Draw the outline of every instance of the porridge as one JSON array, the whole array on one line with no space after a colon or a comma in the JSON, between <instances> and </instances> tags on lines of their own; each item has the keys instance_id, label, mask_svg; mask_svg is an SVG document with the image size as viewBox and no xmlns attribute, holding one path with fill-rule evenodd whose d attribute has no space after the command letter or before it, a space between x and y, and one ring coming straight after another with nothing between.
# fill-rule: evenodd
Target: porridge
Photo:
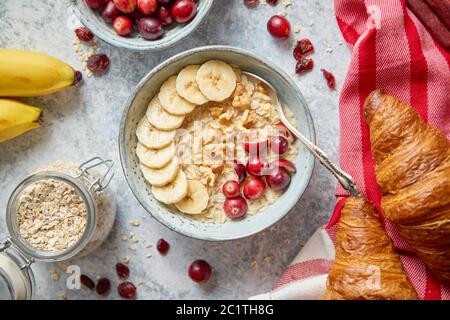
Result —
<instances>
[{"instance_id":1,"label":"porridge","mask_svg":"<svg viewBox=\"0 0 450 320\"><path fill-rule=\"evenodd\" d=\"M154 197L174 210L200 221L218 223L258 213L277 200L288 187L291 175L295 173L294 163L298 152L298 147L292 135L280 121L268 89L261 83L252 81L238 69L218 60L212 60L200 65L186 66L179 74L166 80L161 87L159 93L152 98L145 115L139 122L136 133L138 140L136 151L144 178L151 184ZM287 108L285 112L291 123L295 125L295 119L291 111Z\"/></svg>"}]
</instances>

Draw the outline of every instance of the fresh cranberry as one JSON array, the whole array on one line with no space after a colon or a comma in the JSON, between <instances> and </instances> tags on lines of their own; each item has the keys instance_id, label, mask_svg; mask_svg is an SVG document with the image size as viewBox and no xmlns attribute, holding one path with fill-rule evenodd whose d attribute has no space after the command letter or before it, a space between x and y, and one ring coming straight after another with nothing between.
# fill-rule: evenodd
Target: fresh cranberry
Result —
<instances>
[{"instance_id":1,"label":"fresh cranberry","mask_svg":"<svg viewBox=\"0 0 450 320\"><path fill-rule=\"evenodd\" d=\"M279 167L274 167L269 175L266 176L266 181L269 187L275 190L282 190L286 188L290 183L291 179L290 175L286 169Z\"/></svg>"},{"instance_id":2,"label":"fresh cranberry","mask_svg":"<svg viewBox=\"0 0 450 320\"><path fill-rule=\"evenodd\" d=\"M260 0L244 0L244 3L247 7L252 8L257 7L260 2Z\"/></svg>"},{"instance_id":3,"label":"fresh cranberry","mask_svg":"<svg viewBox=\"0 0 450 320\"><path fill-rule=\"evenodd\" d=\"M122 263L117 263L116 266L116 271L119 278L124 279L128 278L130 272L129 267Z\"/></svg>"},{"instance_id":4,"label":"fresh cranberry","mask_svg":"<svg viewBox=\"0 0 450 320\"><path fill-rule=\"evenodd\" d=\"M102 18L103 18L105 22L112 24L116 18L122 14L123 14L115 5L113 1L111 0L107 2L102 11Z\"/></svg>"},{"instance_id":5,"label":"fresh cranberry","mask_svg":"<svg viewBox=\"0 0 450 320\"><path fill-rule=\"evenodd\" d=\"M287 138L290 144L294 143L296 139L296 138L292 132L291 132L280 120L275 123L275 126L279 134L280 134L286 138Z\"/></svg>"},{"instance_id":6,"label":"fresh cranberry","mask_svg":"<svg viewBox=\"0 0 450 320\"><path fill-rule=\"evenodd\" d=\"M248 207L246 200L241 196L236 196L238 197L231 198L227 198L224 202L224 211L229 218L234 219L238 219L242 217L247 213Z\"/></svg>"},{"instance_id":7,"label":"fresh cranberry","mask_svg":"<svg viewBox=\"0 0 450 320\"><path fill-rule=\"evenodd\" d=\"M105 1L106 0L85 0L86 6L87 4L90 8L94 9L97 9L101 7Z\"/></svg>"},{"instance_id":8,"label":"fresh cranberry","mask_svg":"<svg viewBox=\"0 0 450 320\"><path fill-rule=\"evenodd\" d=\"M324 69L321 69L323 75L327 81L327 84L330 89L335 89L336 86L335 79L334 75L330 72Z\"/></svg>"},{"instance_id":9,"label":"fresh cranberry","mask_svg":"<svg viewBox=\"0 0 450 320\"><path fill-rule=\"evenodd\" d=\"M141 35L146 39L150 40L154 40L159 38L163 35L164 31L163 27L160 21L154 18L146 17L139 19L138 26L138 28Z\"/></svg>"},{"instance_id":10,"label":"fresh cranberry","mask_svg":"<svg viewBox=\"0 0 450 320\"><path fill-rule=\"evenodd\" d=\"M159 20L163 26L167 27L173 24L174 21L171 15L171 13L169 9L168 9L164 6L160 6L157 11L157 16Z\"/></svg>"},{"instance_id":11,"label":"fresh cranberry","mask_svg":"<svg viewBox=\"0 0 450 320\"><path fill-rule=\"evenodd\" d=\"M314 66L314 63L312 59L308 58L302 58L301 60L297 62L296 68L296 72L297 74L301 74L308 71L312 70Z\"/></svg>"},{"instance_id":12,"label":"fresh cranberry","mask_svg":"<svg viewBox=\"0 0 450 320\"><path fill-rule=\"evenodd\" d=\"M275 159L270 165L271 168L282 168L284 169L291 175L295 173L296 173L296 168L294 164L290 161L286 159Z\"/></svg>"},{"instance_id":13,"label":"fresh cranberry","mask_svg":"<svg viewBox=\"0 0 450 320\"><path fill-rule=\"evenodd\" d=\"M228 198L230 198L237 197L240 193L240 186L239 182L232 180L231 180L224 183L222 189L223 194Z\"/></svg>"},{"instance_id":14,"label":"fresh cranberry","mask_svg":"<svg viewBox=\"0 0 450 320\"><path fill-rule=\"evenodd\" d=\"M104 295L108 293L109 293L111 286L110 280L106 278L102 278L98 280L96 287L96 292L100 295Z\"/></svg>"},{"instance_id":15,"label":"fresh cranberry","mask_svg":"<svg viewBox=\"0 0 450 320\"><path fill-rule=\"evenodd\" d=\"M250 200L256 200L260 198L264 195L266 187L265 183L264 182L261 177L249 176L245 181L243 185L243 193L246 198Z\"/></svg>"},{"instance_id":16,"label":"fresh cranberry","mask_svg":"<svg viewBox=\"0 0 450 320\"><path fill-rule=\"evenodd\" d=\"M118 9L124 13L129 13L133 12L136 8L137 0L113 0L114 3Z\"/></svg>"},{"instance_id":17,"label":"fresh cranberry","mask_svg":"<svg viewBox=\"0 0 450 320\"><path fill-rule=\"evenodd\" d=\"M110 61L108 57L104 54L95 54L88 58L87 63L87 68L92 72L95 74L100 75L104 73L108 70L110 65Z\"/></svg>"},{"instance_id":18,"label":"fresh cranberry","mask_svg":"<svg viewBox=\"0 0 450 320\"><path fill-rule=\"evenodd\" d=\"M247 175L245 165L236 160L232 160L233 166L234 171L238 177L239 183L242 183L245 179Z\"/></svg>"},{"instance_id":19,"label":"fresh cranberry","mask_svg":"<svg viewBox=\"0 0 450 320\"><path fill-rule=\"evenodd\" d=\"M89 277L86 275L82 274L80 277L80 281L83 285L91 290L93 290L95 288L95 284L93 280Z\"/></svg>"},{"instance_id":20,"label":"fresh cranberry","mask_svg":"<svg viewBox=\"0 0 450 320\"><path fill-rule=\"evenodd\" d=\"M150 15L154 13L157 9L158 8L158 4L157 0L137 0L137 7L139 11L145 15Z\"/></svg>"},{"instance_id":21,"label":"fresh cranberry","mask_svg":"<svg viewBox=\"0 0 450 320\"><path fill-rule=\"evenodd\" d=\"M267 164L265 160L264 161L261 157L255 156L249 158L246 168L248 173L252 175L257 176L264 175L267 168Z\"/></svg>"},{"instance_id":22,"label":"fresh cranberry","mask_svg":"<svg viewBox=\"0 0 450 320\"><path fill-rule=\"evenodd\" d=\"M174 20L179 23L186 23L190 21L194 18L197 13L197 7L196 3L191 0L177 0L173 5L171 9L171 14Z\"/></svg>"},{"instance_id":23,"label":"fresh cranberry","mask_svg":"<svg viewBox=\"0 0 450 320\"><path fill-rule=\"evenodd\" d=\"M212 269L210 265L204 260L195 260L190 266L188 270L188 274L191 279L196 282L202 282L207 281L210 277L212 273Z\"/></svg>"},{"instance_id":24,"label":"fresh cranberry","mask_svg":"<svg viewBox=\"0 0 450 320\"><path fill-rule=\"evenodd\" d=\"M263 156L267 153L268 142L269 141L266 140L262 141L248 141L244 142L244 150L252 156L259 155Z\"/></svg>"},{"instance_id":25,"label":"fresh cranberry","mask_svg":"<svg viewBox=\"0 0 450 320\"><path fill-rule=\"evenodd\" d=\"M122 298L127 299L132 299L136 298L136 292L137 290L134 284L130 282L124 282L118 285L118 293Z\"/></svg>"},{"instance_id":26,"label":"fresh cranberry","mask_svg":"<svg viewBox=\"0 0 450 320\"><path fill-rule=\"evenodd\" d=\"M293 53L294 57L297 61L301 60L304 56L313 52L314 48L310 40L308 39L300 39L302 40L298 40L296 45L294 48Z\"/></svg>"},{"instance_id":27,"label":"fresh cranberry","mask_svg":"<svg viewBox=\"0 0 450 320\"><path fill-rule=\"evenodd\" d=\"M273 6L277 5L278 4L278 0L266 0L267 3Z\"/></svg>"},{"instance_id":28,"label":"fresh cranberry","mask_svg":"<svg viewBox=\"0 0 450 320\"><path fill-rule=\"evenodd\" d=\"M140 19L146 16L139 11L140 10L136 10L131 13L127 15L135 24L138 24Z\"/></svg>"},{"instance_id":29,"label":"fresh cranberry","mask_svg":"<svg viewBox=\"0 0 450 320\"><path fill-rule=\"evenodd\" d=\"M272 151L273 152L277 154L283 154L287 151L289 147L289 143L287 139L283 136L271 136L270 139L270 147Z\"/></svg>"},{"instance_id":30,"label":"fresh cranberry","mask_svg":"<svg viewBox=\"0 0 450 320\"><path fill-rule=\"evenodd\" d=\"M94 38L94 34L88 29L85 27L80 27L74 30L77 37L80 41L88 42L92 40Z\"/></svg>"},{"instance_id":31,"label":"fresh cranberry","mask_svg":"<svg viewBox=\"0 0 450 320\"><path fill-rule=\"evenodd\" d=\"M119 16L114 20L113 24L113 28L118 35L122 36L126 36L130 34L133 30L133 24L131 20L127 17L123 16Z\"/></svg>"},{"instance_id":32,"label":"fresh cranberry","mask_svg":"<svg viewBox=\"0 0 450 320\"><path fill-rule=\"evenodd\" d=\"M159 239L157 243L157 249L160 254L164 255L168 252L170 248L170 244L165 240L163 239Z\"/></svg>"},{"instance_id":33,"label":"fresh cranberry","mask_svg":"<svg viewBox=\"0 0 450 320\"><path fill-rule=\"evenodd\" d=\"M267 24L267 28L270 33L273 37L285 39L289 37L291 29L289 21L284 17L279 15L275 15L270 18Z\"/></svg>"}]
</instances>

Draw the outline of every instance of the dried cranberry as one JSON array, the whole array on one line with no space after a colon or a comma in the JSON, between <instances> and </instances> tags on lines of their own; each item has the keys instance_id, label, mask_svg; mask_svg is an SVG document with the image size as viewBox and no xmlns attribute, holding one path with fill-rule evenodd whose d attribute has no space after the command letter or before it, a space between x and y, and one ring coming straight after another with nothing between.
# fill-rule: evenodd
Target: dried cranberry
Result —
<instances>
[{"instance_id":1,"label":"dried cranberry","mask_svg":"<svg viewBox=\"0 0 450 320\"><path fill-rule=\"evenodd\" d=\"M109 69L110 63L110 59L104 54L97 54L90 56L87 62L87 68L92 72L95 74L99 75L104 73Z\"/></svg>"},{"instance_id":2,"label":"dried cranberry","mask_svg":"<svg viewBox=\"0 0 450 320\"><path fill-rule=\"evenodd\" d=\"M159 239L157 243L157 249L160 253L164 255L168 252L170 248L170 244L166 241L163 239Z\"/></svg>"},{"instance_id":3,"label":"dried cranberry","mask_svg":"<svg viewBox=\"0 0 450 320\"><path fill-rule=\"evenodd\" d=\"M198 282L202 282L207 281L210 277L212 273L212 269L210 265L204 260L195 260L190 266L188 272L189 276L193 281Z\"/></svg>"},{"instance_id":4,"label":"dried cranberry","mask_svg":"<svg viewBox=\"0 0 450 320\"><path fill-rule=\"evenodd\" d=\"M267 3L273 6L277 5L278 4L278 0L266 0Z\"/></svg>"},{"instance_id":5,"label":"dried cranberry","mask_svg":"<svg viewBox=\"0 0 450 320\"><path fill-rule=\"evenodd\" d=\"M297 62L296 68L296 72L297 74L301 74L307 71L309 71L313 69L314 65L314 63L312 59L306 58L302 58L301 60Z\"/></svg>"},{"instance_id":6,"label":"dried cranberry","mask_svg":"<svg viewBox=\"0 0 450 320\"><path fill-rule=\"evenodd\" d=\"M88 42L92 40L94 38L94 34L88 29L85 27L80 27L76 29L75 28L75 33L79 40L84 42Z\"/></svg>"},{"instance_id":7,"label":"dried cranberry","mask_svg":"<svg viewBox=\"0 0 450 320\"><path fill-rule=\"evenodd\" d=\"M132 299L136 298L136 292L137 290L134 284L130 282L124 282L118 285L118 293L122 298L127 299Z\"/></svg>"},{"instance_id":8,"label":"dried cranberry","mask_svg":"<svg viewBox=\"0 0 450 320\"><path fill-rule=\"evenodd\" d=\"M327 84L330 89L335 89L336 86L335 79L334 75L330 72L324 69L321 69L323 75L327 81Z\"/></svg>"},{"instance_id":9,"label":"dried cranberry","mask_svg":"<svg viewBox=\"0 0 450 320\"><path fill-rule=\"evenodd\" d=\"M258 0L244 0L244 3L247 7L252 8L256 7L261 2Z\"/></svg>"},{"instance_id":10,"label":"dried cranberry","mask_svg":"<svg viewBox=\"0 0 450 320\"><path fill-rule=\"evenodd\" d=\"M96 292L100 295L104 295L108 293L109 293L111 286L110 280L106 278L102 278L98 280L96 287Z\"/></svg>"},{"instance_id":11,"label":"dried cranberry","mask_svg":"<svg viewBox=\"0 0 450 320\"><path fill-rule=\"evenodd\" d=\"M92 290L95 288L95 284L93 280L89 277L86 275L82 274L80 277L80 282L86 287Z\"/></svg>"},{"instance_id":12,"label":"dried cranberry","mask_svg":"<svg viewBox=\"0 0 450 320\"><path fill-rule=\"evenodd\" d=\"M171 14L170 10L163 6L160 6L157 11L157 16L160 21L162 25L166 27L172 25L174 21L171 15Z\"/></svg>"},{"instance_id":13,"label":"dried cranberry","mask_svg":"<svg viewBox=\"0 0 450 320\"><path fill-rule=\"evenodd\" d=\"M306 55L313 52L314 50L314 48L310 40L308 39L300 39L302 40L298 40L296 45L293 51L294 58L298 61L299 61Z\"/></svg>"},{"instance_id":14,"label":"dried cranberry","mask_svg":"<svg viewBox=\"0 0 450 320\"><path fill-rule=\"evenodd\" d=\"M83 77L81 72L79 71L75 71L74 76L74 80L73 85L76 85L81 82Z\"/></svg>"},{"instance_id":15,"label":"dried cranberry","mask_svg":"<svg viewBox=\"0 0 450 320\"><path fill-rule=\"evenodd\" d=\"M125 279L128 278L130 272L129 267L122 263L117 263L116 266L116 270L117 274L121 279Z\"/></svg>"}]
</instances>

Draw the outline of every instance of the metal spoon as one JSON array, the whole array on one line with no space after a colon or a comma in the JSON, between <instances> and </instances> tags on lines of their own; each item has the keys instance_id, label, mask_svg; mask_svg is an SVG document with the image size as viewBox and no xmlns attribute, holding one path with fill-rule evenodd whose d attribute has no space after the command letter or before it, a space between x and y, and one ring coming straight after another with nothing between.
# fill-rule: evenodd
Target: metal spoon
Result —
<instances>
[{"instance_id":1,"label":"metal spoon","mask_svg":"<svg viewBox=\"0 0 450 320\"><path fill-rule=\"evenodd\" d=\"M327 154L318 147L311 142L296 129L287 119L285 115L282 107L277 96L275 88L272 85L262 78L258 76L248 72L241 72L244 74L251 80L261 82L267 86L271 91L271 96L276 106L278 114L282 123L309 149L320 162L323 165L334 175L342 186L347 192L353 196L362 196L356 185L352 177L347 173L341 169L335 164L331 161Z\"/></svg>"}]
</instances>

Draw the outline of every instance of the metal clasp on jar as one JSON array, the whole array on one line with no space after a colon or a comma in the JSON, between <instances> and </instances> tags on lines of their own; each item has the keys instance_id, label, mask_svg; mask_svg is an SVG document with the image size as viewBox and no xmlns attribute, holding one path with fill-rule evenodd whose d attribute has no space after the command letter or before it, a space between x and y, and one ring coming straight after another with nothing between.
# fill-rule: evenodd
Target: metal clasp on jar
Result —
<instances>
[{"instance_id":1,"label":"metal clasp on jar","mask_svg":"<svg viewBox=\"0 0 450 320\"><path fill-rule=\"evenodd\" d=\"M111 160L104 160L99 157L95 157L83 163L79 166L80 174L75 178L84 177L88 181L89 181L90 185L89 189L93 189L96 191L101 191L107 188L111 181L114 176L113 165L114 167L114 162ZM101 166L106 167L106 170L102 177L91 181L89 174L89 170Z\"/></svg>"},{"instance_id":2,"label":"metal clasp on jar","mask_svg":"<svg viewBox=\"0 0 450 320\"><path fill-rule=\"evenodd\" d=\"M0 253L5 252L10 248L10 247L14 249L19 258L23 260L19 267L22 270L28 269L34 261L34 259L29 257L29 256L22 251L19 247L14 244L10 237L7 237L5 241L1 243L0 244Z\"/></svg>"}]
</instances>

